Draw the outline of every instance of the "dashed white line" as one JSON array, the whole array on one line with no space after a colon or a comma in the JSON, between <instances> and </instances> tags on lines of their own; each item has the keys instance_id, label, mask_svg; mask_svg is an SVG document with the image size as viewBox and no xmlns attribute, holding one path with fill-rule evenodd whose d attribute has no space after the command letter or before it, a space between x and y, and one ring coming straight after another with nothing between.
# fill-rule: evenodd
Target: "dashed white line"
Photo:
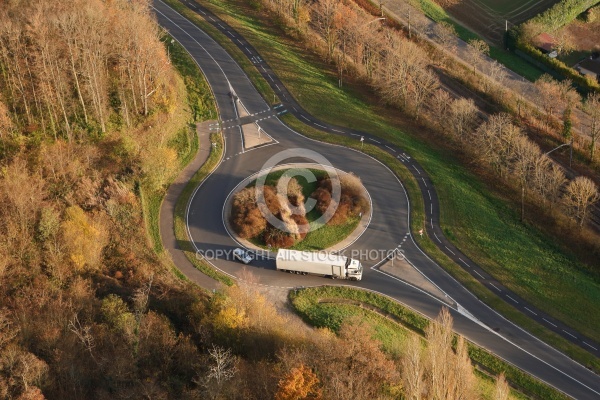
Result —
<instances>
[{"instance_id":1,"label":"dashed white line","mask_svg":"<svg viewBox=\"0 0 600 400\"><path fill-rule=\"evenodd\" d=\"M527 307L524 307L526 310L533 314L537 316L538 314Z\"/></svg>"},{"instance_id":2,"label":"dashed white line","mask_svg":"<svg viewBox=\"0 0 600 400\"><path fill-rule=\"evenodd\" d=\"M275 85L278 91L281 91L278 85L276 83Z\"/></svg>"},{"instance_id":3,"label":"dashed white line","mask_svg":"<svg viewBox=\"0 0 600 400\"><path fill-rule=\"evenodd\" d=\"M211 16L209 16L209 19L214 22L216 20Z\"/></svg>"},{"instance_id":4,"label":"dashed white line","mask_svg":"<svg viewBox=\"0 0 600 400\"><path fill-rule=\"evenodd\" d=\"M315 125L324 129L326 129L328 128L315 122L314 125Z\"/></svg>"},{"instance_id":5,"label":"dashed white line","mask_svg":"<svg viewBox=\"0 0 600 400\"><path fill-rule=\"evenodd\" d=\"M570 333L563 329L562 331L564 332L568 335L576 339L578 338L574 335Z\"/></svg>"},{"instance_id":6,"label":"dashed white line","mask_svg":"<svg viewBox=\"0 0 600 400\"><path fill-rule=\"evenodd\" d=\"M413 164L413 168L420 174L421 174L417 167L414 165Z\"/></svg>"},{"instance_id":7,"label":"dashed white line","mask_svg":"<svg viewBox=\"0 0 600 400\"><path fill-rule=\"evenodd\" d=\"M295 108L297 107L293 107L293 109L296 113L297 112L299 111Z\"/></svg>"},{"instance_id":8,"label":"dashed white line","mask_svg":"<svg viewBox=\"0 0 600 400\"><path fill-rule=\"evenodd\" d=\"M456 255L451 249L446 246L445 247L451 254Z\"/></svg>"},{"instance_id":9,"label":"dashed white line","mask_svg":"<svg viewBox=\"0 0 600 400\"><path fill-rule=\"evenodd\" d=\"M442 243L441 242L441 241L437 236L435 232L434 233L435 238L439 241L438 242Z\"/></svg>"},{"instance_id":10,"label":"dashed white line","mask_svg":"<svg viewBox=\"0 0 600 400\"><path fill-rule=\"evenodd\" d=\"M310 123L310 121L307 117L302 114L300 116L307 121L309 121Z\"/></svg>"},{"instance_id":11,"label":"dashed white line","mask_svg":"<svg viewBox=\"0 0 600 400\"><path fill-rule=\"evenodd\" d=\"M345 132L336 129L332 129L332 131L339 133L343 133Z\"/></svg>"},{"instance_id":12,"label":"dashed white line","mask_svg":"<svg viewBox=\"0 0 600 400\"><path fill-rule=\"evenodd\" d=\"M380 144L381 142L378 141L374 139L370 138L368 139L372 141Z\"/></svg>"},{"instance_id":13,"label":"dashed white line","mask_svg":"<svg viewBox=\"0 0 600 400\"><path fill-rule=\"evenodd\" d=\"M268 75L269 79L273 82L274 82L273 77L270 75Z\"/></svg>"},{"instance_id":14,"label":"dashed white line","mask_svg":"<svg viewBox=\"0 0 600 400\"><path fill-rule=\"evenodd\" d=\"M267 72L264 66L261 65L261 67L266 74Z\"/></svg>"},{"instance_id":15,"label":"dashed white line","mask_svg":"<svg viewBox=\"0 0 600 400\"><path fill-rule=\"evenodd\" d=\"M350 135L357 136L362 136L354 133L350 133Z\"/></svg>"},{"instance_id":16,"label":"dashed white line","mask_svg":"<svg viewBox=\"0 0 600 400\"><path fill-rule=\"evenodd\" d=\"M459 261L460 261L466 265L467 267L471 268L471 266L466 262L460 258L459 257Z\"/></svg>"},{"instance_id":17,"label":"dashed white line","mask_svg":"<svg viewBox=\"0 0 600 400\"><path fill-rule=\"evenodd\" d=\"M485 277L477 271L475 270L474 272L483 279L485 279Z\"/></svg>"},{"instance_id":18,"label":"dashed white line","mask_svg":"<svg viewBox=\"0 0 600 400\"><path fill-rule=\"evenodd\" d=\"M238 37L237 41L242 45L243 45L243 43Z\"/></svg>"},{"instance_id":19,"label":"dashed white line","mask_svg":"<svg viewBox=\"0 0 600 400\"><path fill-rule=\"evenodd\" d=\"M508 295L505 296L517 304L519 304L519 302L510 296Z\"/></svg>"},{"instance_id":20,"label":"dashed white line","mask_svg":"<svg viewBox=\"0 0 600 400\"><path fill-rule=\"evenodd\" d=\"M582 343L593 349L597 351L598 349L595 347L591 345L584 341Z\"/></svg>"},{"instance_id":21,"label":"dashed white line","mask_svg":"<svg viewBox=\"0 0 600 400\"><path fill-rule=\"evenodd\" d=\"M431 228L433 228L433 221L432 217L430 221L431 225Z\"/></svg>"},{"instance_id":22,"label":"dashed white line","mask_svg":"<svg viewBox=\"0 0 600 400\"><path fill-rule=\"evenodd\" d=\"M427 191L429 196L430 202L432 199L431 194L429 190Z\"/></svg>"},{"instance_id":23,"label":"dashed white line","mask_svg":"<svg viewBox=\"0 0 600 400\"><path fill-rule=\"evenodd\" d=\"M556 328L558 326L553 323L544 318L542 318L544 321Z\"/></svg>"},{"instance_id":24,"label":"dashed white line","mask_svg":"<svg viewBox=\"0 0 600 400\"><path fill-rule=\"evenodd\" d=\"M225 28L222 24L218 23L218 25L221 29L225 29Z\"/></svg>"},{"instance_id":25,"label":"dashed white line","mask_svg":"<svg viewBox=\"0 0 600 400\"><path fill-rule=\"evenodd\" d=\"M434 204L430 203L430 215L433 215L433 205Z\"/></svg>"},{"instance_id":26,"label":"dashed white line","mask_svg":"<svg viewBox=\"0 0 600 400\"><path fill-rule=\"evenodd\" d=\"M490 285L500 292L501 292L501 289L500 289L492 283L490 281Z\"/></svg>"},{"instance_id":27,"label":"dashed white line","mask_svg":"<svg viewBox=\"0 0 600 400\"><path fill-rule=\"evenodd\" d=\"M395 152L397 151L391 147L387 145L384 146L386 147L392 151Z\"/></svg>"},{"instance_id":28,"label":"dashed white line","mask_svg":"<svg viewBox=\"0 0 600 400\"><path fill-rule=\"evenodd\" d=\"M206 13L202 10L198 10L204 15L206 15Z\"/></svg>"},{"instance_id":29,"label":"dashed white line","mask_svg":"<svg viewBox=\"0 0 600 400\"><path fill-rule=\"evenodd\" d=\"M244 46L245 50L250 54L251 54L251 52L248 47Z\"/></svg>"},{"instance_id":30,"label":"dashed white line","mask_svg":"<svg viewBox=\"0 0 600 400\"><path fill-rule=\"evenodd\" d=\"M423 182L425 187L427 188L428 187L426 182L423 176L422 178Z\"/></svg>"}]
</instances>

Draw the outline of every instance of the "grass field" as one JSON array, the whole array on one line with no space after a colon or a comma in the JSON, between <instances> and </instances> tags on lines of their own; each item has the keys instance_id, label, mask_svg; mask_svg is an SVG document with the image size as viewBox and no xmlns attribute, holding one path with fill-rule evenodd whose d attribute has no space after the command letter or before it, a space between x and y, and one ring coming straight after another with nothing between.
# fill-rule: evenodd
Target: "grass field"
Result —
<instances>
[{"instance_id":1,"label":"grass field","mask_svg":"<svg viewBox=\"0 0 600 400\"><path fill-rule=\"evenodd\" d=\"M447 12L466 26L497 45L502 45L504 32L508 23L509 28L525 21L546 10L560 0L462 0L455 5L446 8Z\"/></svg>"},{"instance_id":2,"label":"grass field","mask_svg":"<svg viewBox=\"0 0 600 400\"><path fill-rule=\"evenodd\" d=\"M586 274L574 255L561 253L551 238L543 236L535 229L521 224L517 212L467 170L445 150L425 143L426 133L402 119L395 119L396 113L382 108L378 102L366 93L346 87L342 90L338 88L335 73L319 61L304 53L304 48L282 38L278 30L265 27L252 18L252 10L240 10L229 3L219 3L219 12L254 45L306 109L322 120L371 132L392 141L416 158L431 176L440 196L444 226L454 237L457 245L519 294L549 313L558 317L596 340L600 339L600 314L587 312L599 304L600 288L598 281ZM449 264L431 242L425 239L421 244L456 276L483 300L500 310L505 315L585 364L599 369L598 360L529 320L483 288L456 266ZM379 158L393 169L403 180L412 202L412 230L417 229L423 219L423 205L413 178L393 156L365 145L365 151ZM346 138L338 138L307 127L290 117L284 119L294 128L312 137L359 147L358 143Z\"/></svg>"}]
</instances>

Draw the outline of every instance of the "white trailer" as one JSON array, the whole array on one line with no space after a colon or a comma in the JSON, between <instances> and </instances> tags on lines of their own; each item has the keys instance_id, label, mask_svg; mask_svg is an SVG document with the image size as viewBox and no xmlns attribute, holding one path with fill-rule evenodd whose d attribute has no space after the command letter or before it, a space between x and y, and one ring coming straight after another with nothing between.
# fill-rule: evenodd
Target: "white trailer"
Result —
<instances>
[{"instance_id":1,"label":"white trailer","mask_svg":"<svg viewBox=\"0 0 600 400\"><path fill-rule=\"evenodd\" d=\"M276 263L277 270L287 272L306 275L311 274L325 276L327 277L360 281L362 278L363 267L359 261L347 257L325 252L314 252L280 249L277 254Z\"/></svg>"}]
</instances>

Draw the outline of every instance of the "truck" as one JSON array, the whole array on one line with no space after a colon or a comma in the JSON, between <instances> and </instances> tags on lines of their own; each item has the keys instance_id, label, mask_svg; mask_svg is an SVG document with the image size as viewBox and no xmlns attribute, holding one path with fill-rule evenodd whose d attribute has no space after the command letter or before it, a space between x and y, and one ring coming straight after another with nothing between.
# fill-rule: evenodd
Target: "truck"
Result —
<instances>
[{"instance_id":1,"label":"truck","mask_svg":"<svg viewBox=\"0 0 600 400\"><path fill-rule=\"evenodd\" d=\"M328 277L335 279L344 279L360 281L362 278L363 267L359 261L348 257L327 252L317 252L301 251L285 249L279 249L277 253L276 262L276 269L279 271L305 275L310 274Z\"/></svg>"}]
</instances>

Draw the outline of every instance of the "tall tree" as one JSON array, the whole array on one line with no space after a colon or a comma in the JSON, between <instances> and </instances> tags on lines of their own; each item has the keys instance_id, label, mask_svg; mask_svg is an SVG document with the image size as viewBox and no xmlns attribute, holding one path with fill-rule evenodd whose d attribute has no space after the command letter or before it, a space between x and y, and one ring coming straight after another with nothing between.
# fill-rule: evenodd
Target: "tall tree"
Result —
<instances>
[{"instance_id":1,"label":"tall tree","mask_svg":"<svg viewBox=\"0 0 600 400\"><path fill-rule=\"evenodd\" d=\"M563 201L569 212L578 223L581 228L587 220L590 207L597 202L600 198L596 184L590 179L586 177L579 176L568 183L563 197Z\"/></svg>"}]
</instances>

